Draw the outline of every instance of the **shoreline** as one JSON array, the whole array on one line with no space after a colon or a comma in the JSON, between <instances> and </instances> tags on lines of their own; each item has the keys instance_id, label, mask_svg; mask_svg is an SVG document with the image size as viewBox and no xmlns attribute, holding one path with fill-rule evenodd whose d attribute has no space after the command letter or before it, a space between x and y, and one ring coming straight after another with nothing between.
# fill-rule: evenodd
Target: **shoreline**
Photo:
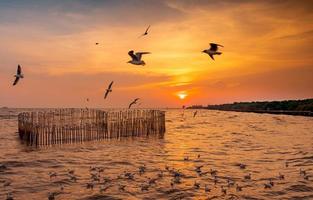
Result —
<instances>
[{"instance_id":1,"label":"shoreline","mask_svg":"<svg viewBox=\"0 0 313 200\"><path fill-rule=\"evenodd\" d=\"M272 114L287 115L300 116L313 117L313 112L309 111L293 111L275 110L248 110L230 109L215 109L201 108L199 109L214 110L225 111L242 112L249 112L263 114ZM190 109L197 109L195 108L187 108Z\"/></svg>"}]
</instances>

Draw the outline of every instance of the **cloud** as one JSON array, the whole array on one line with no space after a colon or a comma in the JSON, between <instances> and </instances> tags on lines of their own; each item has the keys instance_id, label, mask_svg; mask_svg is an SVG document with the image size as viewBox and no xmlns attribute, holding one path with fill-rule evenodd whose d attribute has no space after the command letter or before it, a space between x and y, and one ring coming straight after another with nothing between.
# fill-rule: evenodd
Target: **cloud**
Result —
<instances>
[{"instance_id":1,"label":"cloud","mask_svg":"<svg viewBox=\"0 0 313 200\"><path fill-rule=\"evenodd\" d=\"M28 27L36 28L39 31L43 31L55 35L62 35L75 34L78 32L82 32L101 27L110 28L118 26L123 26L126 28L132 26L152 24L156 24L163 21L174 20L182 16L180 12L169 7L162 1L136 1L138 0L130 1L71 1L63 1L59 0L55 1L36 1L30 0L28 1L4 1L0 2L0 24L24 26L26 23Z\"/></svg>"},{"instance_id":2,"label":"cloud","mask_svg":"<svg viewBox=\"0 0 313 200\"><path fill-rule=\"evenodd\" d=\"M105 102L105 106L114 106L125 105L127 101L135 96L145 97L148 104L173 105L181 103L175 95L179 90L189 93L185 103L209 103L208 101L222 102L247 98L277 98L289 92L291 97L312 95L310 91L303 87L304 83L311 81L306 77L312 73L306 69L313 64L312 29L312 6L309 1L279 1L269 0L263 1L229 0L221 1L205 0L201 1L175 0L154 1L150 0L114 1L78 0L60 1L36 1L32 0L18 1L0 1L0 61L1 82L10 83L17 64L22 64L26 77L22 84L12 90L4 85L0 86L5 97L0 103L15 105L83 105L84 96L90 95L96 105L103 105L102 97L103 87L112 80L118 82L117 93L112 94L111 101ZM144 57L147 65L143 67L126 64L129 59L127 52L132 49L138 51L149 51L153 53ZM211 41L223 44L222 54L213 61L206 55L199 52L208 47ZM148 24L152 25L148 37L138 38ZM283 87L289 84L291 79L293 87ZM260 93L254 92L260 89Z\"/></svg>"},{"instance_id":3,"label":"cloud","mask_svg":"<svg viewBox=\"0 0 313 200\"><path fill-rule=\"evenodd\" d=\"M313 37L313 30L310 30L302 32L299 33L291 34L283 36L276 38L277 39L285 39L292 40L297 39L295 40L312 39Z\"/></svg>"}]
</instances>

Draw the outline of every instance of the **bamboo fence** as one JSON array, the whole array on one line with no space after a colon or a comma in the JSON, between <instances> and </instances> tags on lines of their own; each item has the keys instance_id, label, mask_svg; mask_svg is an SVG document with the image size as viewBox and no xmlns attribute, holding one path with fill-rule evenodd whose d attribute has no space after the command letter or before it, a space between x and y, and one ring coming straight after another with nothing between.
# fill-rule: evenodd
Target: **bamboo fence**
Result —
<instances>
[{"instance_id":1,"label":"bamboo fence","mask_svg":"<svg viewBox=\"0 0 313 200\"><path fill-rule=\"evenodd\" d=\"M23 112L18 115L18 129L20 138L28 144L34 146L52 145L57 144L73 143L96 140L101 140L126 137L136 137L154 135L163 137L165 132L165 112L157 110L134 110L132 109L116 111L105 111L94 109L75 109L68 108L66 109L60 109L38 112Z\"/></svg>"}]
</instances>

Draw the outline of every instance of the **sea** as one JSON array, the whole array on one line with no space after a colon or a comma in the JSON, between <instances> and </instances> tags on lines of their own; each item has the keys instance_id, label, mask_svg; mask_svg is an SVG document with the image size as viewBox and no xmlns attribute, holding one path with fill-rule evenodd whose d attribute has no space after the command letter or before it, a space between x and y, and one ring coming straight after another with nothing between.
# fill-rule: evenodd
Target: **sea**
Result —
<instances>
[{"instance_id":1,"label":"sea","mask_svg":"<svg viewBox=\"0 0 313 200\"><path fill-rule=\"evenodd\" d=\"M21 109L1 108L0 113L0 199L6 199L8 194L15 200L40 200L47 199L66 200L70 199L89 200L112 199L245 199L253 200L262 199L295 199L313 199L313 118L311 117L233 112L206 110L198 110L194 117L195 110L169 109L163 109L166 113L166 132L163 138L156 137L138 138L128 138L44 147L34 147L28 146L19 139L17 123L17 114L26 111L34 111L38 109Z\"/></svg>"}]
</instances>

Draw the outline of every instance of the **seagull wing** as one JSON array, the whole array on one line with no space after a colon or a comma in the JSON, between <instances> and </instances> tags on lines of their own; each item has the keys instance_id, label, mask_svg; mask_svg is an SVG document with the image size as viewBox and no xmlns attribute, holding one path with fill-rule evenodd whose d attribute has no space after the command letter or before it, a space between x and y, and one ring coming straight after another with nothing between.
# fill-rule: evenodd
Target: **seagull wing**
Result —
<instances>
[{"instance_id":1,"label":"seagull wing","mask_svg":"<svg viewBox=\"0 0 313 200\"><path fill-rule=\"evenodd\" d=\"M19 80L19 77L16 77L15 82L14 80L13 86L17 84Z\"/></svg>"},{"instance_id":2,"label":"seagull wing","mask_svg":"<svg viewBox=\"0 0 313 200\"><path fill-rule=\"evenodd\" d=\"M132 50L128 52L128 54L132 59L133 60L135 61L138 60L137 56L135 55L133 50Z\"/></svg>"},{"instance_id":3,"label":"seagull wing","mask_svg":"<svg viewBox=\"0 0 313 200\"><path fill-rule=\"evenodd\" d=\"M109 90L107 89L105 94L104 99L106 99L109 93Z\"/></svg>"},{"instance_id":4,"label":"seagull wing","mask_svg":"<svg viewBox=\"0 0 313 200\"><path fill-rule=\"evenodd\" d=\"M108 89L111 90L112 88L113 82L115 81L112 81L109 86Z\"/></svg>"},{"instance_id":5,"label":"seagull wing","mask_svg":"<svg viewBox=\"0 0 313 200\"><path fill-rule=\"evenodd\" d=\"M148 34L148 30L150 29L150 25L149 25L146 30L145 33L146 34Z\"/></svg>"},{"instance_id":6,"label":"seagull wing","mask_svg":"<svg viewBox=\"0 0 313 200\"><path fill-rule=\"evenodd\" d=\"M22 66L18 65L17 70L17 75L20 75L22 72L21 67Z\"/></svg>"},{"instance_id":7,"label":"seagull wing","mask_svg":"<svg viewBox=\"0 0 313 200\"><path fill-rule=\"evenodd\" d=\"M209 55L214 61L214 58L212 54L209 54Z\"/></svg>"},{"instance_id":8,"label":"seagull wing","mask_svg":"<svg viewBox=\"0 0 313 200\"><path fill-rule=\"evenodd\" d=\"M150 29L150 25L149 25L143 34L138 37L139 38L144 36L148 34L148 30Z\"/></svg>"},{"instance_id":9,"label":"seagull wing","mask_svg":"<svg viewBox=\"0 0 313 200\"><path fill-rule=\"evenodd\" d=\"M135 102L132 102L130 103L128 108L130 109L131 107L134 103Z\"/></svg>"},{"instance_id":10,"label":"seagull wing","mask_svg":"<svg viewBox=\"0 0 313 200\"><path fill-rule=\"evenodd\" d=\"M138 52L135 54L138 60L141 60L142 55L145 54L150 54L150 52Z\"/></svg>"},{"instance_id":11,"label":"seagull wing","mask_svg":"<svg viewBox=\"0 0 313 200\"><path fill-rule=\"evenodd\" d=\"M218 47L218 45L214 43L210 43L210 50L213 51L217 51Z\"/></svg>"}]
</instances>

